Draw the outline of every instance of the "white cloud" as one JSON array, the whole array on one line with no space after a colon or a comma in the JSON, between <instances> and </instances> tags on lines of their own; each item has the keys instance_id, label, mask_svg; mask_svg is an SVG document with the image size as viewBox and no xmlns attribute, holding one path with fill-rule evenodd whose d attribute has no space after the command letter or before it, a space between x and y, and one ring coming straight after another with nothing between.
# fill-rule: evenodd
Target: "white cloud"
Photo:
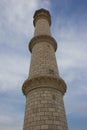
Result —
<instances>
[{"instance_id":1,"label":"white cloud","mask_svg":"<svg viewBox=\"0 0 87 130\"><path fill-rule=\"evenodd\" d=\"M1 126L0 129L3 130L20 130L24 129L20 126L21 127L16 126L12 127L14 126Z\"/></svg>"},{"instance_id":2,"label":"white cloud","mask_svg":"<svg viewBox=\"0 0 87 130\"><path fill-rule=\"evenodd\" d=\"M10 48L10 47L16 49L14 50L18 49L23 50L24 48L24 43L28 43L31 38L33 37L34 30L33 23L33 18L34 12L38 9L44 7L42 8L46 7L44 8L50 8L50 1L44 0L45 1L37 0L8 0L10 1L3 0L5 1L0 1L0 20L1 18L0 23L0 42L1 46L5 46L6 48L6 46Z\"/></svg>"},{"instance_id":3,"label":"white cloud","mask_svg":"<svg viewBox=\"0 0 87 130\"><path fill-rule=\"evenodd\" d=\"M48 10L50 10L51 5L51 1L49 0L42 0L44 1L39 0L39 8L44 8Z\"/></svg>"},{"instance_id":4,"label":"white cloud","mask_svg":"<svg viewBox=\"0 0 87 130\"><path fill-rule=\"evenodd\" d=\"M57 60L59 67L59 71L62 72L63 75L65 75L65 77L67 80L68 81L73 81L78 78L78 72L79 74L82 70L85 74L86 73L87 67L87 37L86 38L87 33L87 29L86 25L80 26L81 25L83 21L80 23L79 22L79 26L75 24L74 19L69 20L71 21L66 22L64 18L59 18L61 17L57 18L55 25L53 29L54 30L53 34L55 38L58 43L58 49L56 55L57 56ZM60 23L59 21L60 19Z\"/></svg>"},{"instance_id":5,"label":"white cloud","mask_svg":"<svg viewBox=\"0 0 87 130\"><path fill-rule=\"evenodd\" d=\"M30 31L27 29L30 29L32 24L32 15L34 11L38 6L38 1L32 0L25 0L27 1L23 0L9 0L9 2L1 2L2 7L3 5L5 6L4 11L4 17L6 21L11 29L14 28L17 32L17 29L20 33L21 31L26 33L27 35L27 31Z\"/></svg>"},{"instance_id":6,"label":"white cloud","mask_svg":"<svg viewBox=\"0 0 87 130\"><path fill-rule=\"evenodd\" d=\"M84 112L87 110L87 106L86 99L83 99L84 95L86 98L87 89L85 93L81 88L80 93L78 93L78 92L80 88L80 86L78 90L77 88L76 91L74 88L74 92L73 89L69 92L68 90L69 94L67 93L65 97L65 103L67 114L67 115L71 114L75 114L83 117L87 117L87 114ZM71 92L72 90L73 92Z\"/></svg>"},{"instance_id":7,"label":"white cloud","mask_svg":"<svg viewBox=\"0 0 87 130\"><path fill-rule=\"evenodd\" d=\"M27 37L31 37L33 34L33 16L36 9L44 7L46 8L50 8L50 1L44 0L45 1L35 0L9 0L9 2L5 1L4 2L0 2L0 6L2 7L0 11L1 12L4 12L2 13L1 13L0 28L1 28L0 30L0 34L2 37L2 39L0 39L1 40L5 41L4 40L4 36L5 38L7 34L6 34L8 30L8 33L11 35L10 33L13 32L17 33L17 35L23 34L27 36Z\"/></svg>"},{"instance_id":8,"label":"white cloud","mask_svg":"<svg viewBox=\"0 0 87 130\"><path fill-rule=\"evenodd\" d=\"M16 55L7 56L9 55L5 56L6 55L0 56L1 60L0 67L1 70L0 75L0 84L1 88L0 86L0 91L4 90L5 91L9 90L8 91L10 90L8 89L17 89L15 88L21 86L23 81L27 78L29 71L29 58L21 56L14 54Z\"/></svg>"},{"instance_id":9,"label":"white cloud","mask_svg":"<svg viewBox=\"0 0 87 130\"><path fill-rule=\"evenodd\" d=\"M74 20L74 18L72 18L68 21L65 19L59 16L58 17L55 21L56 21L55 26L53 27L52 27L54 31L53 30L53 34L55 38L58 43L58 49L56 54L57 58L57 61L59 68L60 75L62 75L62 77L67 83L67 92L65 95L65 104L67 115L74 114L78 115L80 117L87 117L87 113L86 115L85 112L87 109L87 102L86 104L87 95L86 97L87 91L86 87L87 81L87 44L87 29L86 22L82 21L79 22L81 23L76 24ZM85 96L85 100L84 98Z\"/></svg>"},{"instance_id":10,"label":"white cloud","mask_svg":"<svg viewBox=\"0 0 87 130\"><path fill-rule=\"evenodd\" d=\"M28 73L28 71L25 71L29 69L29 62L28 64L29 58L26 57L22 54L20 57L21 50L24 54L26 45L26 48L28 43L25 44L24 42L28 42L29 38L31 38L33 35L34 28L33 27L33 17L35 10L42 7L42 6L47 8L50 7L50 1L44 0L45 1L35 0L9 0L8 2L4 0L3 3L1 0L0 3L0 12L3 12L1 13L0 28L0 36L1 34L0 40L1 48L5 48L6 52L7 50L9 51L8 53L3 51L2 49L1 53L3 53L0 55L1 61L0 67L1 69L0 77L1 87L1 91L3 90L7 90L7 88L12 89L19 85L22 81L24 77L23 77L25 73ZM14 53L11 52L13 51ZM16 52L17 50L17 54ZM18 52L19 50L19 54Z\"/></svg>"},{"instance_id":11,"label":"white cloud","mask_svg":"<svg viewBox=\"0 0 87 130\"><path fill-rule=\"evenodd\" d=\"M28 41L33 35L34 28L33 27L33 15L35 10L39 8L43 8L43 7L50 10L51 5L51 1L49 0L12 0L6 1L8 0L2 0L4 1L0 1L0 12L1 16L0 25L0 44L4 45L5 50L1 50L0 53L1 53L0 58L0 91L1 93L6 92L6 93L11 92L16 90L18 91L24 81L28 76L29 68L29 64L30 59L24 52L29 50L25 50L25 45L27 48ZM64 78L70 86L68 86L68 92L67 92L65 100L67 108L67 113L75 113L75 112L86 115L85 114L86 109L87 110L86 102L80 101L78 100L85 94L86 96L87 91L85 83L84 82L83 87L81 83L79 87L75 86L76 80L80 81L83 75L86 76L87 58L86 59L87 53L87 37L87 29L86 25L80 26L82 25L76 25L73 21L73 19L72 19L66 23L64 18L63 18L59 16L59 18L55 20L57 22L53 24L53 28L52 32L55 38L59 43L59 47L57 51L57 59L59 67L59 70L64 77ZM9 114L9 109L8 111L9 107L11 111L15 113L13 109L17 109L15 104L15 108L12 103L7 109L6 106L7 99L5 103L1 102L6 105L0 105L2 106L0 110L2 114L0 117L0 129L3 130L18 130L22 129L23 121L23 116L19 114L18 116L12 115ZM12 99L11 103L14 99L14 102L19 103L20 101L12 98ZM4 113L5 111L5 107L8 114L6 116ZM78 88L76 90L75 87L77 87ZM52 22L54 21L52 18ZM14 51L13 53L11 52ZM81 73L83 72L84 74Z\"/></svg>"},{"instance_id":12,"label":"white cloud","mask_svg":"<svg viewBox=\"0 0 87 130\"><path fill-rule=\"evenodd\" d=\"M22 128L23 124L23 119L22 121L23 117L19 115L11 116L7 115L9 116L4 115L2 116L0 116L0 129L2 130L6 130L4 129L9 130L20 130L24 128ZM14 126L14 124L15 124L15 125Z\"/></svg>"}]
</instances>

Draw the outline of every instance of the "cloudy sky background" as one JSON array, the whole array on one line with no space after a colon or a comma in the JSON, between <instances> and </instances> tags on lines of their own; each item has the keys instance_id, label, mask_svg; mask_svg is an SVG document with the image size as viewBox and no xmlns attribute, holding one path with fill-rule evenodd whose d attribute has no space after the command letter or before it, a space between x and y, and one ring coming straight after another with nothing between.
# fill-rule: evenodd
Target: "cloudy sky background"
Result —
<instances>
[{"instance_id":1,"label":"cloudy sky background","mask_svg":"<svg viewBox=\"0 0 87 130\"><path fill-rule=\"evenodd\" d=\"M0 130L22 130L23 126L23 122L25 105L25 98L22 93L21 88L24 81L28 77L30 60L30 53L28 50L28 45L29 41L33 36L34 31L33 22L33 15L36 9L43 8L47 9L50 11L52 18L52 22L51 31L53 36L56 40L58 44L58 49L56 53L57 60L60 73L61 77L66 81L68 89L66 94L64 98L65 105L69 130L87 130L87 1L85 0L29 0L0 0Z\"/></svg>"}]
</instances>

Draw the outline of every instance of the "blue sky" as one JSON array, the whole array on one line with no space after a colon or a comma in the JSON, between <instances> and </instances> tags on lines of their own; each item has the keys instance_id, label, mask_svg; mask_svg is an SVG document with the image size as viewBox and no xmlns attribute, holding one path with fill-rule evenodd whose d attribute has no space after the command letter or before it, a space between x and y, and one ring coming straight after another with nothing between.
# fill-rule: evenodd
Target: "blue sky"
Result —
<instances>
[{"instance_id":1,"label":"blue sky","mask_svg":"<svg viewBox=\"0 0 87 130\"><path fill-rule=\"evenodd\" d=\"M25 104L25 98L22 93L21 88L24 81L28 77L30 60L30 53L28 50L28 44L30 40L33 36L34 31L33 22L33 15L35 11L40 8L45 8L49 10L51 14L52 18L52 22L51 31L53 36L56 40L58 44L58 49L56 53L56 56L60 74L62 78L66 81L67 85L67 92L64 97L64 100L69 130L87 130L87 73L87 0L4 0L0 2L0 130L21 130L23 127L23 123Z\"/></svg>"}]
</instances>

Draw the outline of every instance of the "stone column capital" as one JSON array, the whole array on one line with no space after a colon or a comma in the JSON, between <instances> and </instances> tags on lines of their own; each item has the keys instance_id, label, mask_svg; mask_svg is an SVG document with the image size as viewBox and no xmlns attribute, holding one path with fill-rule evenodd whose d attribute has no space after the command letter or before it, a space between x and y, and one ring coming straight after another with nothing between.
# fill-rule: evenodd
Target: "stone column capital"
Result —
<instances>
[{"instance_id":1,"label":"stone column capital","mask_svg":"<svg viewBox=\"0 0 87 130\"><path fill-rule=\"evenodd\" d=\"M50 14L48 10L42 8L42 9L36 11L33 17L34 18L33 23L35 27L37 20L42 18L47 20L50 26L51 24L51 18Z\"/></svg>"},{"instance_id":2,"label":"stone column capital","mask_svg":"<svg viewBox=\"0 0 87 130\"><path fill-rule=\"evenodd\" d=\"M29 44L29 49L31 53L32 51L32 49L34 45L39 43L40 42L47 42L53 46L55 52L57 48L57 43L55 39L51 36L47 35L38 35L40 36L36 36L32 38Z\"/></svg>"}]
</instances>

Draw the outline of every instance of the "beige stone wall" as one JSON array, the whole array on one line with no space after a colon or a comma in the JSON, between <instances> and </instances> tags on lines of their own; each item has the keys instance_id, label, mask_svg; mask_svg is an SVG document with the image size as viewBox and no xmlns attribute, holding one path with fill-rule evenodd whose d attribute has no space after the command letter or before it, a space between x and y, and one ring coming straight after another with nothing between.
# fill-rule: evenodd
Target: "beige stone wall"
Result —
<instances>
[{"instance_id":1,"label":"beige stone wall","mask_svg":"<svg viewBox=\"0 0 87 130\"><path fill-rule=\"evenodd\" d=\"M24 130L66 130L68 129L67 126L66 118L65 113L63 101L63 95L58 91L54 89L48 88L37 88L39 89L35 89L28 93L27 97L26 98L26 108L24 124Z\"/></svg>"},{"instance_id":2,"label":"beige stone wall","mask_svg":"<svg viewBox=\"0 0 87 130\"><path fill-rule=\"evenodd\" d=\"M39 76L59 76L58 68L57 66L55 54L54 49L52 45L46 42L41 42L36 44L35 44L32 50L32 54L30 68L29 78L31 78Z\"/></svg>"},{"instance_id":3,"label":"beige stone wall","mask_svg":"<svg viewBox=\"0 0 87 130\"><path fill-rule=\"evenodd\" d=\"M45 34L46 35L51 35L49 24L47 20L42 18L42 19L37 20L35 28L35 33L34 34L35 36L40 35L44 34L43 35Z\"/></svg>"},{"instance_id":4,"label":"beige stone wall","mask_svg":"<svg viewBox=\"0 0 87 130\"><path fill-rule=\"evenodd\" d=\"M47 10L42 9L38 11L37 10L34 16L35 20L34 23L35 29L34 38L30 41L30 45L29 48L32 54L31 57L30 70L28 79L24 82L22 89L23 92L26 96L26 105L24 123L24 129L22 130L68 130L67 125L66 117L64 108L63 99L63 95L66 91L66 85L64 81L60 78L58 69L56 61L55 52L57 48L56 41L51 37L50 28L51 22L49 16L50 18L50 16Z\"/></svg>"}]
</instances>

